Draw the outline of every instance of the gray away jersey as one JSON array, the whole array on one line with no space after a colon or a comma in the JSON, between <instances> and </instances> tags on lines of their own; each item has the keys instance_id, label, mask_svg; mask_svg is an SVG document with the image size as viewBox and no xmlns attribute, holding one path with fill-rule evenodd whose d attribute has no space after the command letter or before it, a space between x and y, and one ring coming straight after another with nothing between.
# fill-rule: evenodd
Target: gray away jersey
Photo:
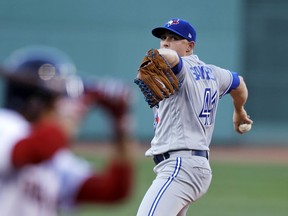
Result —
<instances>
[{"instance_id":1,"label":"gray away jersey","mask_svg":"<svg viewBox=\"0 0 288 216\"><path fill-rule=\"evenodd\" d=\"M151 143L151 148L146 152L146 156L150 156L163 153L171 150L184 149L188 149L209 150L209 146L211 141L219 99L231 89L231 86L237 87L239 84L239 79L237 74L213 65L209 65L199 60L196 55L189 55L191 56L182 57L182 69L177 75L178 78L181 84L181 89L172 96L164 100L159 103L159 108L153 108L154 116L154 121L155 135Z\"/></svg>"}]
</instances>

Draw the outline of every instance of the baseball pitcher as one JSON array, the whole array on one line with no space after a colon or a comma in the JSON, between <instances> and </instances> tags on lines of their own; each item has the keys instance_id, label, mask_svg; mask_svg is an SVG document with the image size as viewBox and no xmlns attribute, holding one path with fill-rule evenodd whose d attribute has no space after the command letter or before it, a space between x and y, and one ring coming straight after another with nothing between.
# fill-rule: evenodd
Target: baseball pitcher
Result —
<instances>
[{"instance_id":1,"label":"baseball pitcher","mask_svg":"<svg viewBox=\"0 0 288 216\"><path fill-rule=\"evenodd\" d=\"M214 128L217 108L221 98L229 93L232 97L234 106L234 115L233 119L235 130L240 133L239 126L244 123L249 124L253 123L244 109L248 94L243 78L236 73L202 61L193 52L196 41L196 31L188 21L176 18L169 21L162 27L154 28L151 33L160 40L160 48L149 50L140 65L137 76L134 81L140 88L149 106L153 109L154 119L155 135L151 142L151 148L146 152L146 156L152 157L155 163L154 170L156 177L144 197L138 210L137 216L185 216L189 206L207 192L212 178L212 173L209 161L209 148Z\"/></svg>"}]
</instances>

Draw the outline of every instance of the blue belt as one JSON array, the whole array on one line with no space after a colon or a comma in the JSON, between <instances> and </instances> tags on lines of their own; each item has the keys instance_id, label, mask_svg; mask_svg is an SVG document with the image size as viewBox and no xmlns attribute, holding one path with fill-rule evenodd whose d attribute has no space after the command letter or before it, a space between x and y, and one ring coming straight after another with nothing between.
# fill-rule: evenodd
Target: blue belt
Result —
<instances>
[{"instance_id":1,"label":"blue belt","mask_svg":"<svg viewBox=\"0 0 288 216\"><path fill-rule=\"evenodd\" d=\"M156 165L163 161L164 160L170 158L170 153L168 152L166 152L162 154L154 155L153 160L154 161ZM194 156L198 156L205 157L208 161L208 151L206 150L185 150L185 151L189 151L192 153L190 154ZM184 150L178 149L180 150L175 150L178 151L182 151ZM170 152L174 152L175 151L170 151Z\"/></svg>"}]
</instances>

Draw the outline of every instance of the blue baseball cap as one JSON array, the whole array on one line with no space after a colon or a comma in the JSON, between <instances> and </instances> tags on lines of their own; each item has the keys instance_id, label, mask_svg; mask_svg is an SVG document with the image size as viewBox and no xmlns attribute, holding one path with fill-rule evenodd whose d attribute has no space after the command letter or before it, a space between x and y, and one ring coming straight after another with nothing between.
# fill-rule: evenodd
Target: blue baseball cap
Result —
<instances>
[{"instance_id":1,"label":"blue baseball cap","mask_svg":"<svg viewBox=\"0 0 288 216\"><path fill-rule=\"evenodd\" d=\"M153 29L152 32L153 35L158 38L161 38L165 31L167 31L167 30L176 34L180 36L189 41L193 41L196 42L196 31L188 21L176 18L174 18L170 20L163 26L165 27L158 27Z\"/></svg>"}]
</instances>

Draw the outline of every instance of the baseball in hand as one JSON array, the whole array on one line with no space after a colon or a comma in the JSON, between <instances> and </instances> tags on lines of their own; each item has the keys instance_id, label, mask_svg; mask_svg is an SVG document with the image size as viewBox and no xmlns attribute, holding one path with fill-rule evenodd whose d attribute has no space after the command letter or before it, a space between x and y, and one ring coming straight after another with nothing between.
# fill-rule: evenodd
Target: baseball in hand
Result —
<instances>
[{"instance_id":1,"label":"baseball in hand","mask_svg":"<svg viewBox=\"0 0 288 216\"><path fill-rule=\"evenodd\" d=\"M239 131L243 133L245 133L251 130L252 126L252 124L248 124L244 123L246 124L241 124L239 127Z\"/></svg>"}]
</instances>

